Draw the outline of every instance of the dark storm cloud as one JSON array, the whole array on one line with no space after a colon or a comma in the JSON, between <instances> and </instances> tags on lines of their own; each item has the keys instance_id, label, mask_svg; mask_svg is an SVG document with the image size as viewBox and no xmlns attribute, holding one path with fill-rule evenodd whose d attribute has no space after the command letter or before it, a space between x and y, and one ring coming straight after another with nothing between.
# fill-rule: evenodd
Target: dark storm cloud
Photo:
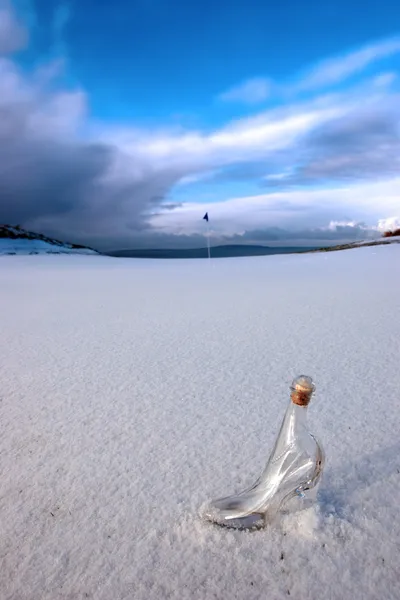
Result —
<instances>
[{"instance_id":1,"label":"dark storm cloud","mask_svg":"<svg viewBox=\"0 0 400 600\"><path fill-rule=\"evenodd\" d=\"M50 91L46 81L39 77L40 73L24 74L10 58L0 57L0 223L19 224L23 227L80 243L101 242L107 239L116 241L146 227L149 214L164 202L169 190L186 171L169 165L156 168L136 151L125 152L118 144L106 140L98 142L80 136L80 128L86 124L86 95L80 91ZM10 52L19 48L26 42L26 32L17 22L9 4L0 0L0 53Z\"/></svg>"},{"instance_id":2,"label":"dark storm cloud","mask_svg":"<svg viewBox=\"0 0 400 600\"><path fill-rule=\"evenodd\" d=\"M146 226L146 210L160 203L165 194L177 177L172 173L149 174L142 179L133 176L115 177L111 175L114 165L119 159L118 150L107 144L71 144L58 141L33 140L26 137L3 144L0 135L0 222L18 224L38 230L45 229L48 234L64 236L69 230L73 238L82 242L84 238L91 238L94 233L112 236L118 236L133 223L136 230Z\"/></svg>"},{"instance_id":3,"label":"dark storm cloud","mask_svg":"<svg viewBox=\"0 0 400 600\"><path fill-rule=\"evenodd\" d=\"M95 143L80 141L75 132L79 126L84 107L84 95L75 92L43 96L32 84L26 85L12 61L0 59L0 223L19 224L23 227L80 243L90 243L94 240L117 239L147 227L148 214L162 203L172 185L183 175L177 168L156 169L139 155L125 153L117 145L105 142Z\"/></svg>"},{"instance_id":4,"label":"dark storm cloud","mask_svg":"<svg viewBox=\"0 0 400 600\"><path fill-rule=\"evenodd\" d=\"M88 199L99 193L97 180L106 170L112 159L112 149L105 146L97 145L80 146L63 144L55 142L35 142L27 139L13 141L6 145L0 145L0 195L2 200L0 207L0 221L16 223L24 222L50 215L57 216L89 208Z\"/></svg>"}]
</instances>

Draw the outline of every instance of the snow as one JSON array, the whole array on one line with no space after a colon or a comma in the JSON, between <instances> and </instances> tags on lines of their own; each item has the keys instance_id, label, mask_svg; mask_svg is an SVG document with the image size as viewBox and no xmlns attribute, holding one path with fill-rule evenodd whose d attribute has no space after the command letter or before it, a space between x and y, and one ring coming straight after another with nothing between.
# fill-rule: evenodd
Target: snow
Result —
<instances>
[{"instance_id":1,"label":"snow","mask_svg":"<svg viewBox=\"0 0 400 600\"><path fill-rule=\"evenodd\" d=\"M39 239L33 239L19 238L15 239L5 238L0 238L0 255L50 254L83 254L94 255L98 253L88 248L75 248L67 244L56 245Z\"/></svg>"},{"instance_id":2,"label":"snow","mask_svg":"<svg viewBox=\"0 0 400 600\"><path fill-rule=\"evenodd\" d=\"M1 256L0 423L0 596L2 600L212 599L398 599L400 532L398 509L400 497L400 308L399 245L393 244L329 253L195 261L152 261L83 256ZM328 455L317 508L287 516L274 526L258 532L229 531L203 521L198 513L208 498L238 491L258 478L268 456L289 399L289 383L300 372L313 376L317 389L309 409L311 430L320 438Z\"/></svg>"}]
</instances>

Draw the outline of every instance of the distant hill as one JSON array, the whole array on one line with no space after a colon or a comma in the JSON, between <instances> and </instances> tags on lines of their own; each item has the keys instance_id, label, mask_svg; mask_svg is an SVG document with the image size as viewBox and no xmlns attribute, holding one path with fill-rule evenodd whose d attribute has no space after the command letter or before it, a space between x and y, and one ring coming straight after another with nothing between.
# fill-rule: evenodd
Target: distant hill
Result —
<instances>
[{"instance_id":1,"label":"distant hill","mask_svg":"<svg viewBox=\"0 0 400 600\"><path fill-rule=\"evenodd\" d=\"M223 245L211 247L211 258L218 258L242 257L255 256L260 256L282 254L297 253L309 251L315 249L315 247L272 247L257 245ZM168 259L184 259L207 258L208 254L207 248L196 248L194 249L130 249L107 252L107 255L116 257L139 258Z\"/></svg>"},{"instance_id":2,"label":"distant hill","mask_svg":"<svg viewBox=\"0 0 400 600\"><path fill-rule=\"evenodd\" d=\"M28 231L18 226L4 225L0 225L0 255L26 255L49 254L77 254L96 255L100 253L90 248L83 246L59 241L48 237L38 233Z\"/></svg>"},{"instance_id":3,"label":"distant hill","mask_svg":"<svg viewBox=\"0 0 400 600\"><path fill-rule=\"evenodd\" d=\"M273 247L258 245L224 245L216 246L211 248L211 258L229 258L238 257L261 256L284 254L319 252L328 252L351 249L359 247L381 245L391 243L400 243L400 238L395 233L389 236L385 235L382 237L375 239L328 246L324 247L298 247L294 246L282 247ZM130 249L106 252L107 255L116 257L162 259L181 259L208 258L208 248L196 248L194 249Z\"/></svg>"}]
</instances>

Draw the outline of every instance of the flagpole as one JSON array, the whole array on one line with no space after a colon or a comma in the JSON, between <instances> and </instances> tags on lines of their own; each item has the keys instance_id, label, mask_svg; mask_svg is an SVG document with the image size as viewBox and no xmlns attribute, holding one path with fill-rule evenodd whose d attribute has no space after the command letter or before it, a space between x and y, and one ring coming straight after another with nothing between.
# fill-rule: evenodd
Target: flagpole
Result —
<instances>
[{"instance_id":1,"label":"flagpole","mask_svg":"<svg viewBox=\"0 0 400 600\"><path fill-rule=\"evenodd\" d=\"M207 242L208 256L209 262L211 257L210 244L210 232L209 221L208 212L206 212L203 218L207 223Z\"/></svg>"}]
</instances>

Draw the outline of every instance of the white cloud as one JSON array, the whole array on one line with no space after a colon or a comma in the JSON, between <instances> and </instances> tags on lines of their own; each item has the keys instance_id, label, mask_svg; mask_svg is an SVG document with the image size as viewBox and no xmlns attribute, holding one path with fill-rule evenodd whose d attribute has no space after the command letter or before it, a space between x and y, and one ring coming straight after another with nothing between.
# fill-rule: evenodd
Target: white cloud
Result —
<instances>
[{"instance_id":1,"label":"white cloud","mask_svg":"<svg viewBox=\"0 0 400 600\"><path fill-rule=\"evenodd\" d=\"M397 79L398 78L397 73L393 72L386 72L378 75L374 80L374 85L378 87L386 87L392 85Z\"/></svg>"},{"instance_id":2,"label":"white cloud","mask_svg":"<svg viewBox=\"0 0 400 600\"><path fill-rule=\"evenodd\" d=\"M379 220L378 223L377 229L382 232L387 231L392 231L400 228L400 217L396 216L395 217L391 217Z\"/></svg>"},{"instance_id":3,"label":"white cloud","mask_svg":"<svg viewBox=\"0 0 400 600\"><path fill-rule=\"evenodd\" d=\"M66 60L63 58L57 58L43 64L40 64L33 74L37 84L40 86L44 86L49 83L55 80L64 73L66 65Z\"/></svg>"},{"instance_id":4,"label":"white cloud","mask_svg":"<svg viewBox=\"0 0 400 600\"><path fill-rule=\"evenodd\" d=\"M320 228L323 230L325 229L334 232L339 232L345 229L350 230L352 229L363 232L371 232L377 228L373 225L367 225L363 222L358 221L354 220L347 221L346 219L341 221L331 221L327 227Z\"/></svg>"},{"instance_id":5,"label":"white cloud","mask_svg":"<svg viewBox=\"0 0 400 600\"><path fill-rule=\"evenodd\" d=\"M40 130L43 137L47 134L53 135L63 135L67 138L71 132L75 133L79 125L84 119L86 112L86 95L81 89L68 92L59 92L44 100L42 105L31 115L29 126L34 131Z\"/></svg>"},{"instance_id":6,"label":"white cloud","mask_svg":"<svg viewBox=\"0 0 400 600\"><path fill-rule=\"evenodd\" d=\"M0 58L0 107L3 111L3 118L0 118L0 131L16 131L17 123L20 134L24 132L30 133L43 139L49 136L54 139L61 135L69 137L76 134L77 129L85 115L87 98L85 93L81 90L59 90L51 93L47 92L46 87L52 77L56 76L57 72L53 67L53 63L34 72L30 78L24 75L10 59Z\"/></svg>"},{"instance_id":7,"label":"white cloud","mask_svg":"<svg viewBox=\"0 0 400 600\"><path fill-rule=\"evenodd\" d=\"M241 103L251 105L259 104L264 101L269 97L271 89L271 83L269 79L260 77L247 80L233 87L219 95L219 99L224 102Z\"/></svg>"},{"instance_id":8,"label":"white cloud","mask_svg":"<svg viewBox=\"0 0 400 600\"><path fill-rule=\"evenodd\" d=\"M135 130L130 133L128 129L124 132L109 130L102 133L103 139L116 143L128 152L138 152L149 160L163 166L180 164L189 170L204 169L228 164L234 161L248 161L267 156L276 151L291 147L301 137L332 119L345 115L354 108L352 102L335 105L331 103L318 105L313 102L279 111L268 111L251 118L238 120L208 134L200 132L156 133L150 135L142 134Z\"/></svg>"},{"instance_id":9,"label":"white cloud","mask_svg":"<svg viewBox=\"0 0 400 600\"><path fill-rule=\"evenodd\" d=\"M310 69L298 74L296 83L281 83L275 82L270 79L260 77L247 80L235 86L219 95L219 99L226 102L234 102L246 104L257 104L267 99L273 91L286 97L302 91L315 91L339 84L355 75L364 71L370 66L400 53L400 37L395 37L364 46L360 49L341 55L321 61ZM397 72L381 72L374 78L374 86L379 87L388 87L397 79Z\"/></svg>"},{"instance_id":10,"label":"white cloud","mask_svg":"<svg viewBox=\"0 0 400 600\"><path fill-rule=\"evenodd\" d=\"M378 220L383 212L389 213L397 208L400 202L400 177L389 180L371 183L356 183L331 189L316 189L292 190L242 197L234 197L228 200L206 204L193 202L184 205L174 210L155 215L152 219L153 226L167 233L200 233L205 229L201 218L205 211L209 212L210 224L215 232L232 234L264 228L281 227L288 231L297 232L317 228L322 230L335 231L339 228L376 229ZM346 219L345 215L352 213L355 219Z\"/></svg>"},{"instance_id":11,"label":"white cloud","mask_svg":"<svg viewBox=\"0 0 400 600\"><path fill-rule=\"evenodd\" d=\"M299 90L317 89L339 83L364 70L373 63L400 53L400 37L395 38L364 46L359 50L347 53L347 54L323 61L309 71L305 73L301 80L296 87Z\"/></svg>"}]
</instances>

